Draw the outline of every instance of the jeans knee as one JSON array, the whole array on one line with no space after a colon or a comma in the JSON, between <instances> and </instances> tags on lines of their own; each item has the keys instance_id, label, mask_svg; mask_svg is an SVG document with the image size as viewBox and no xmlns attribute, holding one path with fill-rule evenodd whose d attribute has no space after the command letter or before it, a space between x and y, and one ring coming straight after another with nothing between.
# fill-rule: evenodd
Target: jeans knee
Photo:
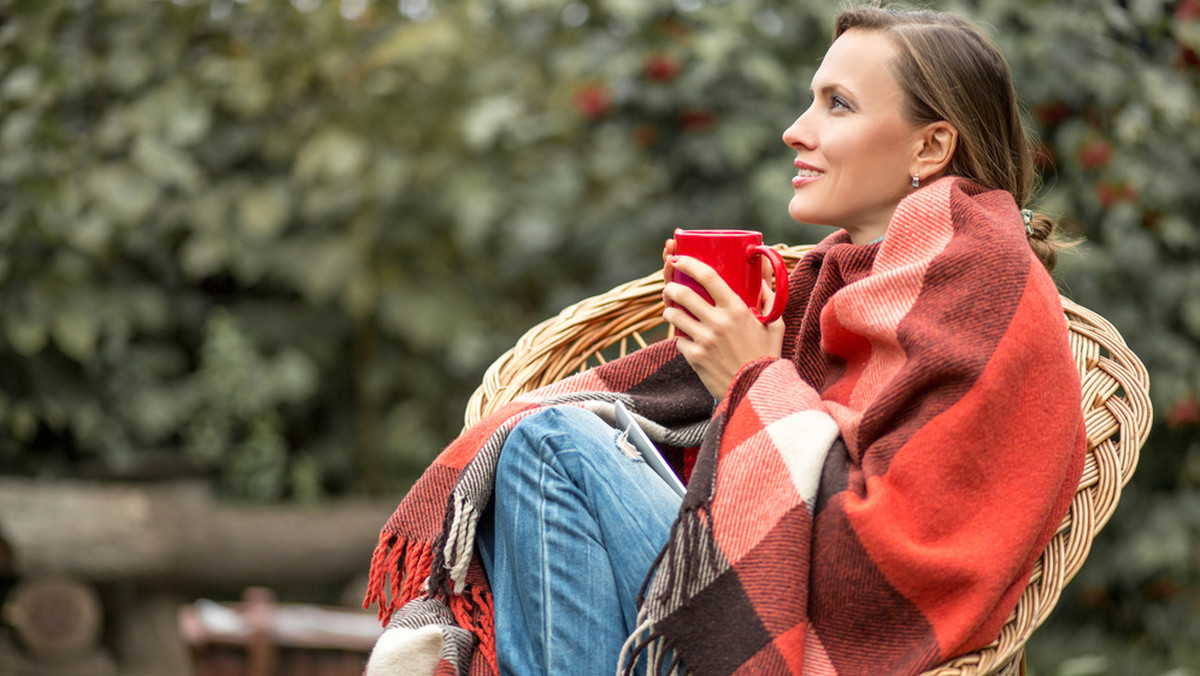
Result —
<instances>
[{"instance_id":1,"label":"jeans knee","mask_svg":"<svg viewBox=\"0 0 1200 676\"><path fill-rule=\"evenodd\" d=\"M556 431L582 426L589 426L594 421L600 422L598 418L591 412L581 407L568 405L558 405L545 407L521 419L516 425L515 429L523 428L530 429Z\"/></svg>"},{"instance_id":2,"label":"jeans knee","mask_svg":"<svg viewBox=\"0 0 1200 676\"><path fill-rule=\"evenodd\" d=\"M562 413L555 408L547 408L535 412L519 420L509 432L504 442L498 463L498 482L515 476L514 467L525 464L531 460L542 461L543 442L547 434L561 427Z\"/></svg>"},{"instance_id":3,"label":"jeans knee","mask_svg":"<svg viewBox=\"0 0 1200 676\"><path fill-rule=\"evenodd\" d=\"M500 476L512 473L505 468L529 461L544 462L560 448L573 448L586 439L614 433L613 429L597 416L589 411L576 406L551 406L530 414L517 422L507 436L500 455L498 470ZM568 441L552 442L551 437L560 437Z\"/></svg>"},{"instance_id":4,"label":"jeans knee","mask_svg":"<svg viewBox=\"0 0 1200 676\"><path fill-rule=\"evenodd\" d=\"M535 442L552 435L567 435L586 434L590 431L594 432L597 424L607 429L607 425L591 412L576 406L551 406L530 414L517 422L506 440L506 447L511 443L526 441Z\"/></svg>"}]
</instances>

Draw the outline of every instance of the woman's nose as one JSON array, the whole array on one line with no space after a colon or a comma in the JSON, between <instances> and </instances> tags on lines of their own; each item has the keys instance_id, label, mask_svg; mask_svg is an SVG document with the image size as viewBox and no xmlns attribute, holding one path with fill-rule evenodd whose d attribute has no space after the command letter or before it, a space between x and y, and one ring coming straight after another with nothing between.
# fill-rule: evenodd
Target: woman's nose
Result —
<instances>
[{"instance_id":1,"label":"woman's nose","mask_svg":"<svg viewBox=\"0 0 1200 676\"><path fill-rule=\"evenodd\" d=\"M795 148L812 148L811 140L809 131L806 124L807 110L806 112L796 119L784 132L782 136L783 141L790 147Z\"/></svg>"}]
</instances>

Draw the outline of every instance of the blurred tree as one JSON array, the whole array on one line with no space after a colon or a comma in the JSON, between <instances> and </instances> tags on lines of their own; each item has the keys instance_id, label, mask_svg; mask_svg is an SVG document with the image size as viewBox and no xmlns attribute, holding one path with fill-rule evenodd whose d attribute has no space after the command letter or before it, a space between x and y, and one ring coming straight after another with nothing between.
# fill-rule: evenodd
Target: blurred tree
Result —
<instances>
[{"instance_id":1,"label":"blurred tree","mask_svg":"<svg viewBox=\"0 0 1200 676\"><path fill-rule=\"evenodd\" d=\"M808 102L807 84L830 35L835 3L764 0L290 0L0 0L0 472L46 476L134 477L206 471L230 498L310 500L345 493L395 494L459 428L463 403L485 367L526 328L574 300L657 268L661 244L675 226L756 228L772 241L815 242L826 230L793 224L786 215L791 158L778 136ZM1200 3L1195 0L948 0L927 4L966 14L987 26L1009 57L1038 138L1046 184L1036 207L1062 214L1086 243L1060 263L1063 291L1113 320L1151 370L1158 424L1124 503L1058 612L1031 646L1031 668L1039 674L1158 673L1199 662L1196 624L1185 620L1200 601L1200 270L1197 266L1200 158Z\"/></svg>"},{"instance_id":2,"label":"blurred tree","mask_svg":"<svg viewBox=\"0 0 1200 676\"><path fill-rule=\"evenodd\" d=\"M2 318L0 424L12 432L0 444L0 466L7 472L123 477L183 471L211 471L231 496L265 500L351 491L393 491L455 433L464 401L484 367L528 326L581 297L655 268L663 240L676 225L718 226L736 222L784 237L788 163L777 136L795 111L834 10L825 7L782 15L763 2L702 9L700 4L513 2L323 2L98 0L94 2L11 2L4 9L0 184Z\"/></svg>"}]
</instances>

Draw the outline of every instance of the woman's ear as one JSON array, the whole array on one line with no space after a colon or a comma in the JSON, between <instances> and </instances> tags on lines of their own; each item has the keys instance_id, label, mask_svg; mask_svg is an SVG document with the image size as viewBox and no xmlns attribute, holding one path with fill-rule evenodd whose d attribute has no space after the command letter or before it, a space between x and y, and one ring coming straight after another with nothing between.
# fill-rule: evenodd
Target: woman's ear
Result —
<instances>
[{"instance_id":1,"label":"woman's ear","mask_svg":"<svg viewBox=\"0 0 1200 676\"><path fill-rule=\"evenodd\" d=\"M919 137L920 146L914 159L915 169L913 175L932 178L943 174L954 155L957 146L958 134L956 127L949 122L944 120L928 124L922 130Z\"/></svg>"}]
</instances>

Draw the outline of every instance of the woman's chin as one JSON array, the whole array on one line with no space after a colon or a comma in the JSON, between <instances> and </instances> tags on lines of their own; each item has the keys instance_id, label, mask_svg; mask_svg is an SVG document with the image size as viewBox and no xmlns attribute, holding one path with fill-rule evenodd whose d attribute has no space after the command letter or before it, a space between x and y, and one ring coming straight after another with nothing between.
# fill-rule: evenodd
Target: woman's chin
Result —
<instances>
[{"instance_id":1,"label":"woman's chin","mask_svg":"<svg viewBox=\"0 0 1200 676\"><path fill-rule=\"evenodd\" d=\"M815 225L824 225L819 221L820 217L819 213L804 202L799 196L794 196L789 204L788 209L789 216L794 220L800 223Z\"/></svg>"}]
</instances>

